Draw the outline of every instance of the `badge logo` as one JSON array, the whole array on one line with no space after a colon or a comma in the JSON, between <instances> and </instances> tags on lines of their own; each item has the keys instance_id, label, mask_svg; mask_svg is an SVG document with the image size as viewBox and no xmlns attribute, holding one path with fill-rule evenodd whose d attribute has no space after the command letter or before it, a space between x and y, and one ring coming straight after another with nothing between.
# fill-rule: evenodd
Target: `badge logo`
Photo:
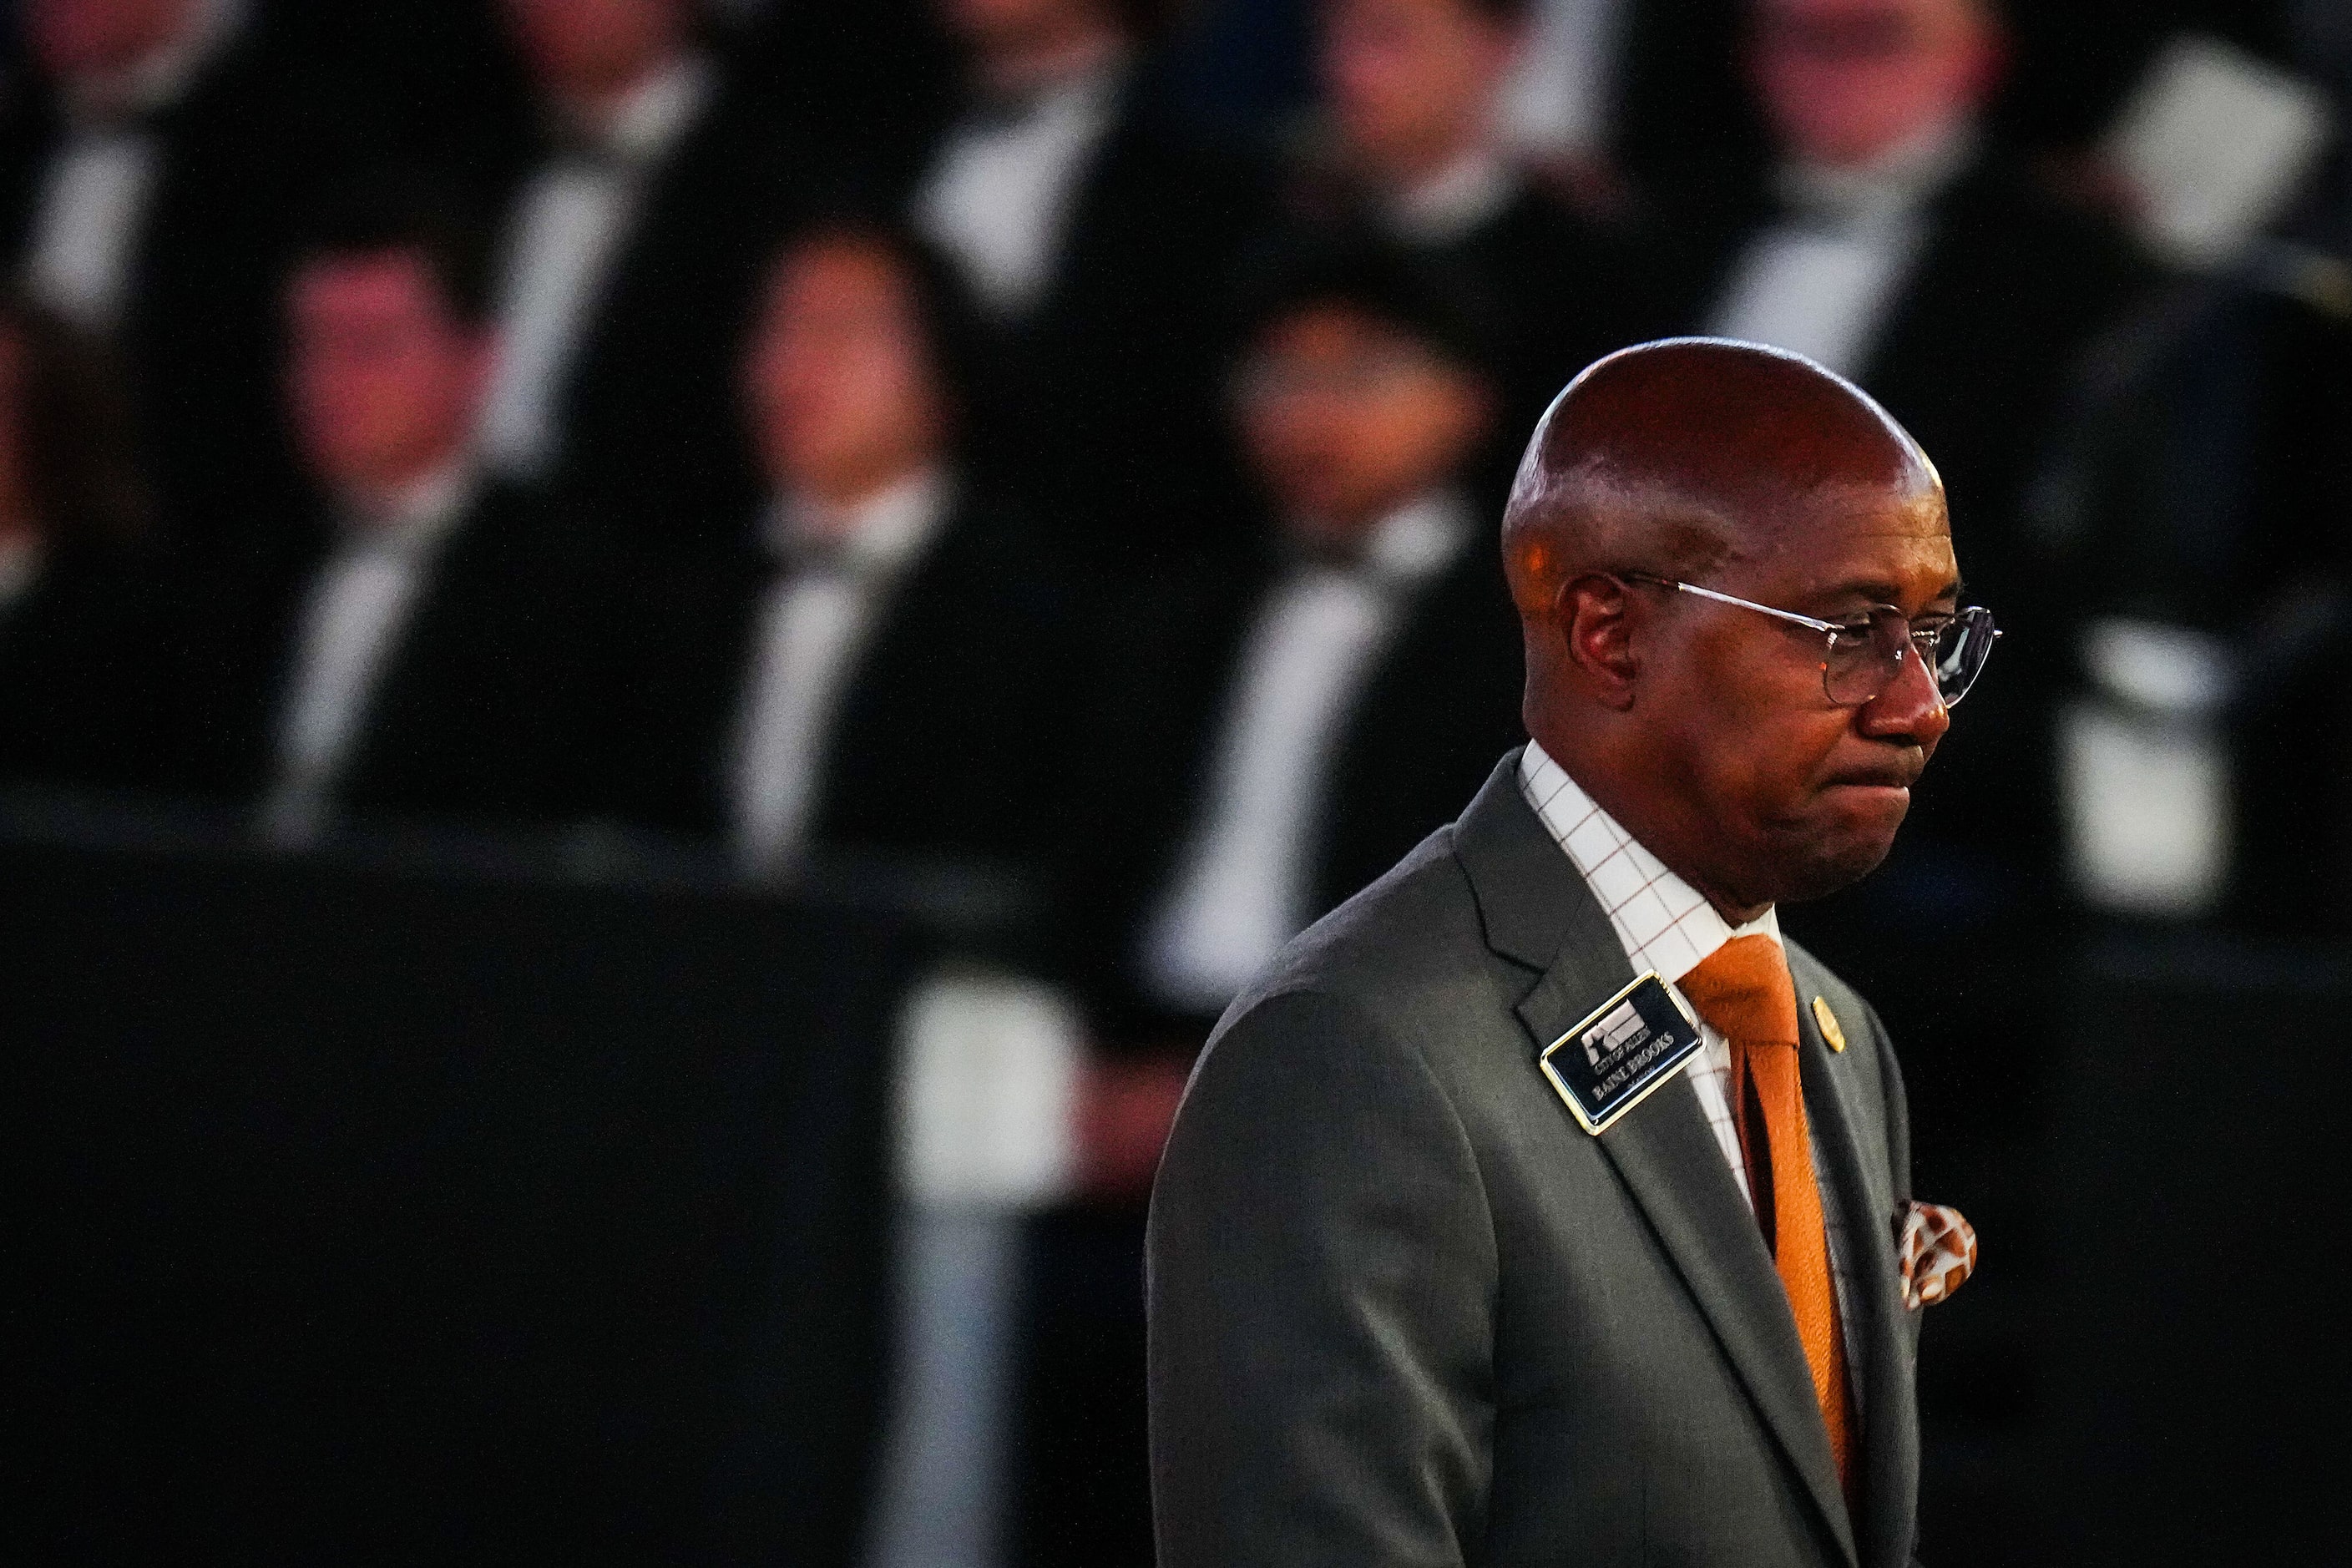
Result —
<instances>
[{"instance_id":1,"label":"badge logo","mask_svg":"<svg viewBox=\"0 0 2352 1568\"><path fill-rule=\"evenodd\" d=\"M1839 1022L1822 996L1817 995L1811 1001L1811 1010L1824 1040L1834 1052L1843 1053L1848 1047Z\"/></svg>"},{"instance_id":2,"label":"badge logo","mask_svg":"<svg viewBox=\"0 0 2352 1568\"><path fill-rule=\"evenodd\" d=\"M1597 1135L1668 1080L1702 1046L1698 1027L1654 971L1646 973L1546 1047L1539 1056L1538 1065L1583 1130Z\"/></svg>"}]
</instances>

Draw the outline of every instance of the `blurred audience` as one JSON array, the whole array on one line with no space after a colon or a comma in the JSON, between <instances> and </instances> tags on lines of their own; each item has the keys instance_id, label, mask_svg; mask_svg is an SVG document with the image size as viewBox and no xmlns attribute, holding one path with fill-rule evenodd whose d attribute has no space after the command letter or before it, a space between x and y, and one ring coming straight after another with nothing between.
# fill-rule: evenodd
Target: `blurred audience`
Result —
<instances>
[{"instance_id":1,"label":"blurred audience","mask_svg":"<svg viewBox=\"0 0 2352 1568\"><path fill-rule=\"evenodd\" d=\"M239 531L292 494L291 468L270 372L271 282L282 259L287 215L319 187L334 145L314 75L268 52L241 0L27 0L19 9L35 76L0 110L0 227L29 297L79 327L107 335L121 350L163 519L175 532L204 539Z\"/></svg>"},{"instance_id":2,"label":"blurred audience","mask_svg":"<svg viewBox=\"0 0 2352 1568\"><path fill-rule=\"evenodd\" d=\"M152 568L152 503L137 468L126 395L103 342L35 305L0 304L0 781L117 788L144 784L158 719L156 623L162 584Z\"/></svg>"},{"instance_id":3,"label":"blurred audience","mask_svg":"<svg viewBox=\"0 0 2352 1568\"><path fill-rule=\"evenodd\" d=\"M1567 173L1600 194L1625 196L1696 166L1758 163L1765 154L1765 137L1751 100L1740 90L1738 45L1747 0L1542 0L1538 68L1522 76L1513 108L1518 138L1533 150L1565 154ZM1550 103L1530 103L1526 94L1549 83Z\"/></svg>"},{"instance_id":4,"label":"blurred audience","mask_svg":"<svg viewBox=\"0 0 2352 1568\"><path fill-rule=\"evenodd\" d=\"M1518 633L1492 552L1498 482L1542 405L1591 358L1668 329L1777 342L1853 376L1919 437L1947 479L1970 595L1998 611L2014 650L1971 698L1884 875L1790 921L1882 996L1925 1104L1919 1161L2003 1236L2032 1229L2024 1121L2040 1066L1984 1075L1981 1041L2041 1039L2067 978L2047 957L2076 893L2099 910L2336 932L2352 860L2352 724L2334 673L2351 651L2352 142L2342 134L2288 224L2227 272L2183 286L2065 195L2102 194L2084 147L2171 28L2210 28L2352 100L2352 30L2319 0L2021 8L1996 0L422 0L372 9L292 0L18 0L22 47L0 109L0 783L168 789L239 802L283 841L409 816L517 834L603 818L725 850L760 879L851 858L1012 869L1043 893L1040 947L988 981L1054 1049L1023 1121L1041 1177L1005 1213L1076 1196L1036 1225L1023 1268L1022 1378L983 1521L1024 1564L1149 1556L1140 1399L1139 1207L1192 1058L1220 1009L1279 946L1450 819L1517 738ZM2076 804L2129 882L2100 886L2063 852L2052 731ZM1258 143L1220 142L1187 113L1206 105ZM997 1073L989 1115L1028 1092Z\"/></svg>"},{"instance_id":5,"label":"blurred audience","mask_svg":"<svg viewBox=\"0 0 2352 1568\"><path fill-rule=\"evenodd\" d=\"M1498 97L1526 43L1535 0L1329 0L1321 7L1319 58L1328 121L1319 144L1306 149L1297 200L1373 222L1399 244L1452 267L1495 316L1505 404L1496 426L1513 449L1555 394L1584 365L1610 350L1656 333L1666 322L1662 302L1648 300L1622 243L1515 165L1504 143Z\"/></svg>"},{"instance_id":6,"label":"blurred audience","mask_svg":"<svg viewBox=\"0 0 2352 1568\"><path fill-rule=\"evenodd\" d=\"M2034 1193L2024 1160L2047 1063L2036 1058L1998 1081L1980 1071L1982 1041L2038 1039L2062 1003L2064 973L2048 961L2074 913L2064 886L2054 729L2083 591L2026 520L2027 491L2074 386L2146 305L2152 274L2121 230L2048 191L1989 116L2008 55L2008 36L1990 0L1753 0L1748 67L1776 150L1768 170L1694 183L1661 201L1667 234L1695 259L1689 326L1796 349L1850 376L1875 395L1929 452L1946 482L1967 596L1999 615L2011 653L1972 695L1918 791L1896 848L1874 877L1838 897L1788 912L1789 928L1833 965L1871 976L1919 1103L1938 1108L1920 1137L1919 1161L1970 1192L1979 1224L2011 1233L2030 1228Z\"/></svg>"},{"instance_id":7,"label":"blurred audience","mask_svg":"<svg viewBox=\"0 0 2352 1568\"><path fill-rule=\"evenodd\" d=\"M639 536L681 542L718 536L758 489L733 412L729 365L790 180L782 122L760 95L732 79L698 43L698 0L498 0L537 91L542 124L540 150L513 187L499 265L496 315L503 353L483 414L482 452L490 469Z\"/></svg>"},{"instance_id":8,"label":"blurred audience","mask_svg":"<svg viewBox=\"0 0 2352 1568\"><path fill-rule=\"evenodd\" d=\"M1708 331L1789 346L1851 376L1876 395L1934 457L1948 485L1970 593L1996 607L2015 645L2032 646L2067 607L2020 520L2024 489L2084 355L2136 305L2148 276L2120 232L2050 195L1989 132L1982 115L2000 81L2005 45L1997 15L1984 0L1757 0L1752 19L1749 67L1780 155L1769 176L1685 192L1676 226L1700 260L1689 322ZM1937 892L1983 907L2014 890L1985 880L2000 871L2041 875L2053 848L2045 725L2051 665L2021 658L2000 681L1988 682L1918 803L1900 853L1915 861L1941 848Z\"/></svg>"},{"instance_id":9,"label":"blurred audience","mask_svg":"<svg viewBox=\"0 0 2352 1568\"><path fill-rule=\"evenodd\" d=\"M1247 553L1184 576L1164 572L1114 596L1103 639L1103 700L1064 817L1079 858L1071 922L1097 1050L1075 1108L1088 1206L1049 1217L1034 1238L1017 1537L1025 1563L1148 1561L1150 1532L1139 1385L1145 1326L1138 1285L1145 1195L1193 1058L1223 1005L1284 942L1454 816L1519 733L1519 634L1493 556L1492 520L1471 501L1500 397L1487 328L1454 277L1379 239L1298 239L1262 260L1248 283L1228 402L1258 490Z\"/></svg>"},{"instance_id":10,"label":"blurred audience","mask_svg":"<svg viewBox=\"0 0 2352 1568\"><path fill-rule=\"evenodd\" d=\"M2339 674L2352 647L2352 258L2299 245L2272 247L2253 268L2209 280L2168 315L2142 354L2086 405L2043 497L2043 521L2063 544L2068 580L2090 584L2063 661L2078 683L2064 731L2070 863L2079 892L2094 908L2127 917L2211 920L2268 934L2304 937L2347 929L2345 889L2352 881L2352 715Z\"/></svg>"},{"instance_id":11,"label":"blurred audience","mask_svg":"<svg viewBox=\"0 0 2352 1568\"><path fill-rule=\"evenodd\" d=\"M259 804L271 834L299 843L349 809L462 819L523 818L547 810L547 660L560 647L564 557L530 500L480 465L474 430L497 363L481 240L461 216L397 182L329 216L302 247L284 286L285 389L305 467L324 501L273 546L236 551L187 592L179 764L189 785Z\"/></svg>"},{"instance_id":12,"label":"blurred audience","mask_svg":"<svg viewBox=\"0 0 2352 1568\"><path fill-rule=\"evenodd\" d=\"M610 710L611 808L649 826L726 837L750 868L780 869L819 846L982 860L1036 874L1055 829L1085 665L1075 641L1075 583L1035 546L1020 517L975 485L963 458L978 325L953 272L919 240L886 224L828 220L785 244L768 270L756 322L739 363L741 418L757 453L767 494L734 518L732 537L641 605L627 700Z\"/></svg>"},{"instance_id":13,"label":"blurred audience","mask_svg":"<svg viewBox=\"0 0 2352 1568\"><path fill-rule=\"evenodd\" d=\"M911 198L914 223L956 261L996 335L984 456L993 476L1034 500L1057 536L1098 559L1215 543L1217 520L1233 515L1235 485L1214 389L1222 362L1219 304L1234 258L1267 208L1264 183L1250 162L1207 144L1181 123L1154 75L1148 51L1161 19L1150 0L939 0L942 17L963 50L967 102L941 132Z\"/></svg>"},{"instance_id":14,"label":"blurred audience","mask_svg":"<svg viewBox=\"0 0 2352 1568\"><path fill-rule=\"evenodd\" d=\"M1499 402L1486 328L1452 278L1393 247L1314 241L1269 264L1248 310L1248 345L1233 380L1233 409L1262 493L1265 517L1252 563L1129 614L1114 738L1102 746L1090 798L1112 816L1091 863L1105 910L1086 923L1119 950L1102 957L1108 1037L1190 1052L1233 994L1294 933L1380 873L1457 810L1516 738L1519 639L1492 554L1491 519L1471 503L1469 488Z\"/></svg>"}]
</instances>

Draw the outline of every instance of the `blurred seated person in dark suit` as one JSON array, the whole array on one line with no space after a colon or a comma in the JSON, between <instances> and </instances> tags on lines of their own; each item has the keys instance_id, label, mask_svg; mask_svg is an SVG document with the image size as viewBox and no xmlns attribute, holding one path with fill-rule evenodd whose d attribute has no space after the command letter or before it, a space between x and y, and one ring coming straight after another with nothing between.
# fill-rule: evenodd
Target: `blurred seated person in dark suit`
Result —
<instances>
[{"instance_id":1,"label":"blurred seated person in dark suit","mask_svg":"<svg viewBox=\"0 0 2352 1568\"><path fill-rule=\"evenodd\" d=\"M920 170L943 116L959 96L956 52L939 20L935 0L861 0L855 5L815 5L803 0L705 0L726 31L729 55L804 128L830 172L872 182L865 190L899 190Z\"/></svg>"},{"instance_id":2,"label":"blurred seated person in dark suit","mask_svg":"<svg viewBox=\"0 0 2352 1568\"><path fill-rule=\"evenodd\" d=\"M1708 190L1708 206L1687 213L1710 242L1693 322L1715 332L1791 348L1859 381L1933 451L1957 506L1972 517L1971 586L2024 619L2016 515L2021 489L2049 435L2058 402L2085 348L2132 305L2147 274L2122 234L2049 194L1986 132L1982 114L1999 82L2005 37L1991 0L1756 0L1750 43L1751 71L1780 157L1764 187Z\"/></svg>"},{"instance_id":3,"label":"blurred seated person in dark suit","mask_svg":"<svg viewBox=\"0 0 2352 1568\"><path fill-rule=\"evenodd\" d=\"M543 706L537 651L556 639L562 559L524 496L482 471L473 435L495 362L482 247L475 232L425 195L389 191L331 215L297 259L285 287L286 389L304 461L324 500L286 549L243 551L191 595L182 712L190 785L263 804L268 828L292 841L313 836L340 810L485 819L536 815L544 800L531 782L530 737Z\"/></svg>"},{"instance_id":4,"label":"blurred seated person in dark suit","mask_svg":"<svg viewBox=\"0 0 2352 1568\"><path fill-rule=\"evenodd\" d=\"M1623 343L1651 336L1665 323L1662 301L1645 307L1624 244L1515 165L1500 140L1500 93L1525 41L1535 0L1325 0L1319 10L1319 62L1327 121L1320 142L1306 148L1293 199L1308 209L1331 208L1367 217L1408 248L1448 262L1486 295L1496 321L1508 402L1497 428L1513 433L1530 427L1552 396L1583 365Z\"/></svg>"},{"instance_id":5,"label":"blurred seated person in dark suit","mask_svg":"<svg viewBox=\"0 0 2352 1568\"><path fill-rule=\"evenodd\" d=\"M2300 940L2352 927L2352 702L2342 676L2352 651L2352 304L2342 290L2346 262L2315 244L2277 244L2262 265L2206 279L2144 342L2151 352L2087 401L2048 496L2047 522L2065 544L2066 581L2090 583L2075 647L2081 681L2060 731L2071 868L2084 902L2105 913L2180 921L2201 919Z\"/></svg>"},{"instance_id":6,"label":"blurred seated person in dark suit","mask_svg":"<svg viewBox=\"0 0 2352 1568\"><path fill-rule=\"evenodd\" d=\"M966 51L971 103L943 132L913 195L915 224L953 258L996 331L984 457L1067 538L1114 552L1188 544L1208 519L1230 516L1236 486L1214 385L1223 356L1216 312L1219 291L1241 244L1259 226L1267 205L1263 180L1245 163L1204 144L1177 121L1143 54L1157 19L1151 0L938 0L943 20Z\"/></svg>"},{"instance_id":7,"label":"blurred seated person in dark suit","mask_svg":"<svg viewBox=\"0 0 2352 1568\"><path fill-rule=\"evenodd\" d=\"M749 869L782 869L816 848L845 848L1035 868L1056 817L1076 686L1086 673L1070 640L1069 584L1048 569L1014 518L970 484L960 458L974 327L951 269L908 234L877 223L826 220L785 244L768 273L760 311L739 363L744 415L767 481L767 499L740 514L730 544L683 567L639 616L625 699L608 711L608 809L654 827L727 837Z\"/></svg>"},{"instance_id":8,"label":"blurred seated person in dark suit","mask_svg":"<svg viewBox=\"0 0 2352 1568\"><path fill-rule=\"evenodd\" d=\"M1749 68L1780 156L1765 184L1737 184L1685 193L1687 229L1703 240L1687 325L1794 349L1858 381L1935 454L1956 515L1968 521L1970 592L1997 605L2012 637L2039 640L2065 608L2021 517L2026 489L2087 352L2135 307L2148 277L2121 233L2052 195L1990 135L1982 119L2003 62L2004 34L1990 0L1755 0ZM2053 660L2035 660L1985 694L1959 746L1969 760L1923 792L1890 871L1864 892L1888 896L1906 885L1904 866L1948 848L1978 865L1945 862L1936 876L1969 881L1952 894L1981 906L2002 896L1986 878L2042 865L2050 852L2053 825L2043 731Z\"/></svg>"},{"instance_id":9,"label":"blurred seated person in dark suit","mask_svg":"<svg viewBox=\"0 0 2352 1568\"><path fill-rule=\"evenodd\" d=\"M2088 605L2078 576L2062 575L2026 521L2027 493L2077 379L2106 332L2133 315L2147 280L2140 258L2117 230L2047 192L1986 118L2006 49L1993 0L1753 0L1748 68L1777 143L1778 163L1764 177L1687 193L1687 230L1705 243L1688 325L1798 350L1859 382L1933 454L1967 547L1969 595L1996 608L2011 642L2052 656L2015 658L1981 689L1933 777L1916 790L1902 839L1878 874L1858 888L1789 913L1789 927L1826 960L1872 990L1906 1048L1915 1089L1946 1107L1937 1126L1963 1131L1920 1144L1921 1163L1973 1192L1989 1225L2031 1203L2018 1159L2045 1058L2000 1080L1979 1070L1983 1040L2038 1038L2062 1005L2047 955L2066 921L2053 730L2076 620ZM1922 1000L1957 989L1972 998L1965 1015Z\"/></svg>"},{"instance_id":10,"label":"blurred seated person in dark suit","mask_svg":"<svg viewBox=\"0 0 2352 1568\"><path fill-rule=\"evenodd\" d=\"M697 0L499 0L541 100L546 131L540 153L515 184L504 226L495 311L503 347L483 417L483 456L493 473L531 484L653 537L713 529L756 491L730 398L730 349L745 314L785 184L780 119L756 93L739 89L696 43Z\"/></svg>"},{"instance_id":11,"label":"blurred seated person in dark suit","mask_svg":"<svg viewBox=\"0 0 2352 1568\"><path fill-rule=\"evenodd\" d=\"M1304 248L1269 267L1246 315L1255 325L1234 382L1234 408L1269 516L1253 567L1136 606L1121 622L1127 658L1090 800L1103 813L1088 924L1118 951L1097 955L1097 1005L1107 1043L1192 1050L1233 994L1294 934L1368 882L1456 810L1461 791L1517 739L1518 637L1491 549L1492 525L1465 491L1497 405L1485 334L1442 272L1368 241L1359 246Z\"/></svg>"},{"instance_id":12,"label":"blurred seated person in dark suit","mask_svg":"<svg viewBox=\"0 0 2352 1568\"><path fill-rule=\"evenodd\" d=\"M53 785L131 786L146 782L145 762L157 725L156 581L149 563L150 501L135 466L126 399L104 344L36 306L0 303L0 781Z\"/></svg>"},{"instance_id":13,"label":"blurred seated person in dark suit","mask_svg":"<svg viewBox=\"0 0 2352 1568\"><path fill-rule=\"evenodd\" d=\"M109 335L121 350L164 524L184 535L237 531L295 492L269 356L272 281L281 263L289 206L299 210L318 184L329 139L299 62L269 58L241 0L28 0L16 8L37 74L11 84L0 110L0 242L29 297L83 330Z\"/></svg>"}]
</instances>

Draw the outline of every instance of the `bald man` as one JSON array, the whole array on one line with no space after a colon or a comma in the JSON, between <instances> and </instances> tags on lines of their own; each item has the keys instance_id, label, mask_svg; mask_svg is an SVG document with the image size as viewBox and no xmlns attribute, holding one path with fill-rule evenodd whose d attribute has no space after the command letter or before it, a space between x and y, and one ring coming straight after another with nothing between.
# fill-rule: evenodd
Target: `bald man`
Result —
<instances>
[{"instance_id":1,"label":"bald man","mask_svg":"<svg viewBox=\"0 0 2352 1568\"><path fill-rule=\"evenodd\" d=\"M1626 350L1591 367L1552 404L1523 458L1502 531L1505 565L1525 630L1527 748L1507 754L1461 817L1296 942L1230 1009L1195 1072L1159 1177L1149 1237L1152 1465L1162 1568L1560 1563L1897 1568L1911 1561L1919 1456L1913 1382L1918 1306L1956 1285L1974 1250L1957 1215L1911 1202L1904 1089L1885 1034L1867 1004L1778 931L1776 905L1851 883L1886 855L1916 782L1994 637L1987 614L1963 608L1940 480L1921 449L1865 394L1802 358L1744 343L1682 339Z\"/></svg>"}]
</instances>

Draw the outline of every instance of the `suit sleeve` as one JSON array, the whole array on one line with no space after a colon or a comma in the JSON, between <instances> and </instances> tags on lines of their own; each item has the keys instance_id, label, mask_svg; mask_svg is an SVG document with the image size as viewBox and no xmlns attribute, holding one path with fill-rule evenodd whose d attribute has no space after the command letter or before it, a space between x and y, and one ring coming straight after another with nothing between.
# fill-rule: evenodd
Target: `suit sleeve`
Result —
<instances>
[{"instance_id":1,"label":"suit sleeve","mask_svg":"<svg viewBox=\"0 0 2352 1568\"><path fill-rule=\"evenodd\" d=\"M1451 1102L1418 1052L1395 1045L1362 1010L1325 995L1289 993L1257 1005L1215 1040L1189 1089L1155 1188L1148 1247L1150 1426L1155 1518L1160 1568L1417 1568L1460 1564L1478 1554L1490 1479L1496 1246L1474 1152Z\"/></svg>"}]
</instances>

